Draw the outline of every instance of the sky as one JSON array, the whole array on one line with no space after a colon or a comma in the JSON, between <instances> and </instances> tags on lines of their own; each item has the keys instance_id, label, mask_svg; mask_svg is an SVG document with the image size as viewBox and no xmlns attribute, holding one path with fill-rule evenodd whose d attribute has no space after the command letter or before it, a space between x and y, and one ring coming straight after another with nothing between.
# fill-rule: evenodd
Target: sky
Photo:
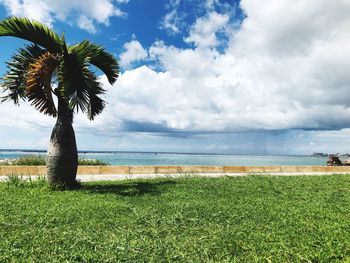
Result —
<instances>
[{"instance_id":1,"label":"sky","mask_svg":"<svg viewBox=\"0 0 350 263\"><path fill-rule=\"evenodd\" d=\"M314 152L345 153L350 151L350 0L267 0L73 0L0 0L0 19L15 16L27 17L45 23L60 34L65 32L66 40L70 45L86 39L102 45L119 60L121 73L116 83L112 87L101 72L97 72L101 82L107 91L104 98L108 103L105 111L91 122L82 114L77 114L74 119L78 150L151 151L248 154L310 154ZM46 149L55 119L41 114L25 101L19 107L9 103L0 103L0 148ZM0 41L0 75L6 73L6 63L14 51L26 42L17 39L2 37Z\"/></svg>"}]
</instances>

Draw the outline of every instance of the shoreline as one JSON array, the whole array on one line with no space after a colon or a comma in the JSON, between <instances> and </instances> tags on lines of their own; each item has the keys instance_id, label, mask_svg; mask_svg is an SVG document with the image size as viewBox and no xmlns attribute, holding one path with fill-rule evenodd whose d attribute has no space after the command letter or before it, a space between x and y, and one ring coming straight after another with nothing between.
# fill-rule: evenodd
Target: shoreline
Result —
<instances>
[{"instance_id":1,"label":"shoreline","mask_svg":"<svg viewBox=\"0 0 350 263\"><path fill-rule=\"evenodd\" d=\"M79 154L78 157L82 160L89 159L103 162L104 164L112 166L322 166L327 164L327 157L301 156L289 156L243 155L186 155L176 154L172 155L164 154L152 154L135 153L131 154ZM0 165L14 165L17 160L24 159L17 164L28 165L44 165L45 161L43 159L46 155L22 155L18 154L0 155ZM33 156L34 160L28 160ZM344 163L344 158L340 160Z\"/></svg>"},{"instance_id":2,"label":"shoreline","mask_svg":"<svg viewBox=\"0 0 350 263\"><path fill-rule=\"evenodd\" d=\"M202 155L225 156L257 156L255 157L264 156L268 156L275 157L273 156L292 157L317 157L315 158L322 157L328 157L328 154L323 155L313 154L283 154L261 153L252 154L236 153L228 153L206 152L189 152L155 151L124 151L102 150L78 150L78 154L137 154L149 154L154 155L152 154L158 155L156 154L165 155L197 155L202 156ZM0 149L0 153L13 153L34 154L36 153L45 155L48 151L44 149ZM340 157L349 157L350 155L346 153L340 155Z\"/></svg>"}]
</instances>

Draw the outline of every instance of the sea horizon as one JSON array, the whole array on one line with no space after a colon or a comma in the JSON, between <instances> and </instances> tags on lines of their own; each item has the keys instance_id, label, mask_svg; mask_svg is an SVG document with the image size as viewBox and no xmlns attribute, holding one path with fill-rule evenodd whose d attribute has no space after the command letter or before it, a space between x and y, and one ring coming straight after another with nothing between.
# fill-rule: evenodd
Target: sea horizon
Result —
<instances>
[{"instance_id":1,"label":"sea horizon","mask_svg":"<svg viewBox=\"0 0 350 263\"><path fill-rule=\"evenodd\" d=\"M204 166L208 165L221 166L313 166L326 165L328 157L327 155L287 155L265 154L241 154L219 153L200 153L178 152L126 151L119 151L103 150L99 151L95 150L80 150L78 153L79 158L100 160L110 165L126 165L130 166L137 165L164 165L168 166L175 165L199 165ZM28 155L36 154L45 156L47 151L42 149L0 149L0 160L14 159Z\"/></svg>"},{"instance_id":2,"label":"sea horizon","mask_svg":"<svg viewBox=\"0 0 350 263\"><path fill-rule=\"evenodd\" d=\"M231 153L209 152L188 152L178 151L180 152L174 151L142 151L120 150L78 150L79 154L108 154L121 153L130 154L134 153L147 154L163 154L186 155L221 155L244 156L318 156L318 154L328 155L328 153L321 153L299 154L288 154L266 153ZM48 149L25 149L17 148L13 149L5 148L0 148L0 153L5 152L9 152L16 153L14 152L33 153L46 153ZM348 153L344 153L345 156ZM339 154L342 155L344 154Z\"/></svg>"}]
</instances>

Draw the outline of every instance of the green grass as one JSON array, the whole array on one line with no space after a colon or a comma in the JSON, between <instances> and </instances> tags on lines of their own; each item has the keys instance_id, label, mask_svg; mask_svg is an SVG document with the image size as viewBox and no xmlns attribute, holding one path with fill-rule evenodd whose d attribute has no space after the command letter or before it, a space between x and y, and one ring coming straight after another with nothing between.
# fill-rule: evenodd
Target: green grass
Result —
<instances>
[{"instance_id":1,"label":"green grass","mask_svg":"<svg viewBox=\"0 0 350 263\"><path fill-rule=\"evenodd\" d=\"M330 176L281 177L255 176L230 178L226 177L214 179L204 178L187 178L83 183L81 189L73 191L51 191L42 183L0 183L0 262L350 262L350 175Z\"/></svg>"},{"instance_id":2,"label":"green grass","mask_svg":"<svg viewBox=\"0 0 350 263\"><path fill-rule=\"evenodd\" d=\"M20 157L10 161L1 162L0 165L5 166L15 165L16 166L45 166L46 164L46 160L45 156L41 155L30 155L26 156ZM78 165L95 165L104 166L109 164L101 160L95 159L91 159L79 158L78 161Z\"/></svg>"}]
</instances>

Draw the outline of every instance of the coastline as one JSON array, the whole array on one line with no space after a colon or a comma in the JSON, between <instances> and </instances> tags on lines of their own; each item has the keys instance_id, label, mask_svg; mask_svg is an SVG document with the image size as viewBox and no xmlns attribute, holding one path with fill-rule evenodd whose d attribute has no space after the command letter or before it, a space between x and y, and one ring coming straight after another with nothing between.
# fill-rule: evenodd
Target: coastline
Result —
<instances>
[{"instance_id":1,"label":"coastline","mask_svg":"<svg viewBox=\"0 0 350 263\"><path fill-rule=\"evenodd\" d=\"M107 164L115 166L138 166L142 165L147 166L151 165L156 166L321 166L326 164L328 158L324 157L307 156L277 155L233 155L185 154L155 153L144 153L135 152L131 153L101 153L97 154L93 153L79 153L78 156L82 159L93 159L100 160ZM19 153L0 153L0 159L10 162L17 158L21 158L27 156L32 156L37 154ZM43 153L37 156L45 157Z\"/></svg>"}]
</instances>

